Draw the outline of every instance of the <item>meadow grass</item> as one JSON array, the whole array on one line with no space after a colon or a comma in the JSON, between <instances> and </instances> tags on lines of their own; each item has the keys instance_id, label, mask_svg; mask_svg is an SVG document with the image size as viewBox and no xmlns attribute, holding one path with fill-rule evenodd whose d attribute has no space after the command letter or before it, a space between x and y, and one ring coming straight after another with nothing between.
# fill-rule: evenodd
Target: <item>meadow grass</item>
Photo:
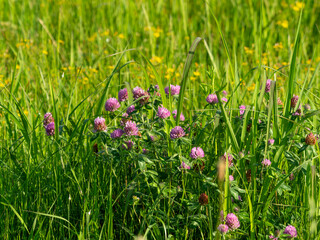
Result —
<instances>
[{"instance_id":1,"label":"meadow grass","mask_svg":"<svg viewBox=\"0 0 320 240\"><path fill-rule=\"evenodd\" d=\"M31 0L27 1L0 0L0 144L0 239L132 239L142 236L148 239L269 239L270 235L286 238L284 229L291 224L297 231L297 239L318 239L320 230L319 215L319 147L318 143L320 103L319 95L320 33L319 27L320 1L243 1L237 0L215 1L153 1L149 0L91 1L80 0L42 1ZM109 136L117 127L126 130L121 124L129 119L137 123L139 136L131 136L126 132L118 141ZM112 97L118 98L118 91L127 87L128 97L115 112L105 111L105 102ZM220 224L228 223L225 218L228 213L235 213L241 226L222 235L217 229ZM55 125L54 132L48 137L43 126L43 115L51 111ZM170 134L175 126L182 126L186 135L174 140ZM134 93L137 85L150 94L147 104L142 104L145 98ZM166 94L165 86L181 85L179 95ZM97 116L105 119L106 131L95 131ZM161 105L170 111L170 116L164 120L159 117L158 109ZM195 146L204 149L204 157L196 159L191 154ZM216 94L217 104L209 104L206 100L209 94ZM132 104L137 109L127 117L121 117ZM173 109L185 116L185 120L174 118ZM310 132L314 133L316 143L308 145ZM124 147L129 140L135 143L133 148ZM260 163L265 159L272 161L270 166ZM229 156L233 158L232 164L226 164ZM293 105L293 95L300 96ZM191 168L183 170L183 163Z\"/></svg>"}]
</instances>

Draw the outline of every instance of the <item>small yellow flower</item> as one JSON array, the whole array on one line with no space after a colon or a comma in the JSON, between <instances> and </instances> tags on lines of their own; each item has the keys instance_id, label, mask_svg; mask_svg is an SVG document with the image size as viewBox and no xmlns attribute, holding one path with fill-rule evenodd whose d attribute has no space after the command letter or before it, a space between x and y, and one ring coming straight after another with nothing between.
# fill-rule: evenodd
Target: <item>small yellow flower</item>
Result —
<instances>
[{"instance_id":1,"label":"small yellow flower","mask_svg":"<svg viewBox=\"0 0 320 240\"><path fill-rule=\"evenodd\" d=\"M150 60L152 64L158 64L162 62L163 57L153 56Z\"/></svg>"},{"instance_id":2,"label":"small yellow flower","mask_svg":"<svg viewBox=\"0 0 320 240\"><path fill-rule=\"evenodd\" d=\"M196 71L193 73L196 77L199 77L201 75L200 72Z\"/></svg>"},{"instance_id":3,"label":"small yellow flower","mask_svg":"<svg viewBox=\"0 0 320 240\"><path fill-rule=\"evenodd\" d=\"M280 43L276 43L273 47L277 50L284 48L283 47L283 45L281 41Z\"/></svg>"},{"instance_id":4,"label":"small yellow flower","mask_svg":"<svg viewBox=\"0 0 320 240\"><path fill-rule=\"evenodd\" d=\"M246 62L242 62L241 65L243 66L247 66L249 64Z\"/></svg>"},{"instance_id":5,"label":"small yellow flower","mask_svg":"<svg viewBox=\"0 0 320 240\"><path fill-rule=\"evenodd\" d=\"M191 37L187 36L186 35L185 40L189 40L190 38Z\"/></svg>"},{"instance_id":6,"label":"small yellow flower","mask_svg":"<svg viewBox=\"0 0 320 240\"><path fill-rule=\"evenodd\" d=\"M289 25L287 20L282 20L284 21L279 21L276 23L284 28L288 28L288 24Z\"/></svg>"},{"instance_id":7,"label":"small yellow flower","mask_svg":"<svg viewBox=\"0 0 320 240\"><path fill-rule=\"evenodd\" d=\"M60 40L57 41L61 44L64 44L64 41Z\"/></svg>"},{"instance_id":8,"label":"small yellow flower","mask_svg":"<svg viewBox=\"0 0 320 240\"><path fill-rule=\"evenodd\" d=\"M107 30L105 31L100 35L103 36L109 36L110 32L111 31Z\"/></svg>"},{"instance_id":9,"label":"small yellow flower","mask_svg":"<svg viewBox=\"0 0 320 240\"><path fill-rule=\"evenodd\" d=\"M296 3L292 5L291 6L294 11L300 11L303 7L304 9L305 3L297 1L298 2L294 2Z\"/></svg>"},{"instance_id":10,"label":"small yellow flower","mask_svg":"<svg viewBox=\"0 0 320 240\"><path fill-rule=\"evenodd\" d=\"M20 69L20 65L16 65L16 69L19 70Z\"/></svg>"},{"instance_id":11,"label":"small yellow flower","mask_svg":"<svg viewBox=\"0 0 320 240\"><path fill-rule=\"evenodd\" d=\"M254 52L254 50L249 48L245 46L244 49L246 54L252 55Z\"/></svg>"},{"instance_id":12,"label":"small yellow flower","mask_svg":"<svg viewBox=\"0 0 320 240\"><path fill-rule=\"evenodd\" d=\"M249 91L253 91L255 89L255 85L257 84L253 83L252 84L251 86L246 89Z\"/></svg>"},{"instance_id":13,"label":"small yellow flower","mask_svg":"<svg viewBox=\"0 0 320 240\"><path fill-rule=\"evenodd\" d=\"M91 42L95 41L96 37L97 37L97 33L94 33L90 38L89 36L88 41Z\"/></svg>"},{"instance_id":14,"label":"small yellow flower","mask_svg":"<svg viewBox=\"0 0 320 240\"><path fill-rule=\"evenodd\" d=\"M160 33L158 32L154 32L153 34L155 38L159 38L160 37Z\"/></svg>"},{"instance_id":15,"label":"small yellow flower","mask_svg":"<svg viewBox=\"0 0 320 240\"><path fill-rule=\"evenodd\" d=\"M120 39L124 39L125 38L124 34L120 33L118 36Z\"/></svg>"},{"instance_id":16,"label":"small yellow flower","mask_svg":"<svg viewBox=\"0 0 320 240\"><path fill-rule=\"evenodd\" d=\"M48 52L46 50L42 50L42 52L44 55L48 55Z\"/></svg>"},{"instance_id":17,"label":"small yellow flower","mask_svg":"<svg viewBox=\"0 0 320 240\"><path fill-rule=\"evenodd\" d=\"M168 68L167 71L169 73L173 73L174 72L174 68Z\"/></svg>"},{"instance_id":18,"label":"small yellow flower","mask_svg":"<svg viewBox=\"0 0 320 240\"><path fill-rule=\"evenodd\" d=\"M192 76L191 75L190 80L194 81L198 78Z\"/></svg>"}]
</instances>

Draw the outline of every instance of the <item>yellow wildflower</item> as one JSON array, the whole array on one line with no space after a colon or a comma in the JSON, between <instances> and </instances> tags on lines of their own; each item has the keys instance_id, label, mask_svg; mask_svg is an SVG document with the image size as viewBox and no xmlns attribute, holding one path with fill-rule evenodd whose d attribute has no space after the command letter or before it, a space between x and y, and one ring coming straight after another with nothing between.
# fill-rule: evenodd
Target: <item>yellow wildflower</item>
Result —
<instances>
[{"instance_id":1,"label":"yellow wildflower","mask_svg":"<svg viewBox=\"0 0 320 240\"><path fill-rule=\"evenodd\" d=\"M246 47L245 45L244 49L246 54L252 55L254 52L254 50L249 48L250 47Z\"/></svg>"},{"instance_id":2,"label":"yellow wildflower","mask_svg":"<svg viewBox=\"0 0 320 240\"><path fill-rule=\"evenodd\" d=\"M196 71L193 73L196 77L199 77L201 75L200 72Z\"/></svg>"}]
</instances>

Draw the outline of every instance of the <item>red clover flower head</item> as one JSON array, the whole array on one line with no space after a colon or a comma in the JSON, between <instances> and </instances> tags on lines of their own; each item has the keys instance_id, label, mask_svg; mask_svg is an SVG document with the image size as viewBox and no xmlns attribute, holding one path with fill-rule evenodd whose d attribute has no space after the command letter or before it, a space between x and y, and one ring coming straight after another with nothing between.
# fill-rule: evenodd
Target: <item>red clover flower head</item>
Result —
<instances>
[{"instance_id":1,"label":"red clover flower head","mask_svg":"<svg viewBox=\"0 0 320 240\"><path fill-rule=\"evenodd\" d=\"M170 134L170 138L173 139L181 138L181 137L185 136L185 133L182 127L181 126L178 126L174 127L172 130L171 128Z\"/></svg>"},{"instance_id":2,"label":"red clover flower head","mask_svg":"<svg viewBox=\"0 0 320 240\"><path fill-rule=\"evenodd\" d=\"M125 132L127 136L137 136L138 134L138 126L137 128L136 123L130 120L125 123L124 132Z\"/></svg>"},{"instance_id":3,"label":"red clover flower head","mask_svg":"<svg viewBox=\"0 0 320 240\"><path fill-rule=\"evenodd\" d=\"M143 89L139 87L135 87L135 89L134 87L132 91L133 95L133 96L135 100L143 96L144 96L145 93Z\"/></svg>"},{"instance_id":4,"label":"red clover flower head","mask_svg":"<svg viewBox=\"0 0 320 240\"><path fill-rule=\"evenodd\" d=\"M45 128L47 136L53 136L55 133L55 123L53 122L49 122L51 123L47 124Z\"/></svg>"},{"instance_id":5,"label":"red clover flower head","mask_svg":"<svg viewBox=\"0 0 320 240\"><path fill-rule=\"evenodd\" d=\"M127 141L124 141L125 144L122 145L122 147L128 150L131 150L134 144L131 140Z\"/></svg>"},{"instance_id":6,"label":"red clover flower head","mask_svg":"<svg viewBox=\"0 0 320 240\"><path fill-rule=\"evenodd\" d=\"M169 95L170 91L172 96L177 95L179 95L180 91L180 86L178 85L174 86L176 85L170 85L170 89L169 91L169 87L165 87L165 92L168 96Z\"/></svg>"},{"instance_id":7,"label":"red clover flower head","mask_svg":"<svg viewBox=\"0 0 320 240\"><path fill-rule=\"evenodd\" d=\"M195 147L191 149L190 157L193 159L203 158L205 154L204 153L203 149L199 147Z\"/></svg>"},{"instance_id":8,"label":"red clover flower head","mask_svg":"<svg viewBox=\"0 0 320 240\"><path fill-rule=\"evenodd\" d=\"M110 135L111 138L114 139L120 138L124 133L124 131L123 130L119 128L120 129L115 129Z\"/></svg>"},{"instance_id":9,"label":"red clover flower head","mask_svg":"<svg viewBox=\"0 0 320 240\"><path fill-rule=\"evenodd\" d=\"M132 105L128 107L126 113L129 114L135 111L135 107L136 106Z\"/></svg>"},{"instance_id":10,"label":"red clover flower head","mask_svg":"<svg viewBox=\"0 0 320 240\"><path fill-rule=\"evenodd\" d=\"M293 238L297 237L297 231L295 227L291 225L289 225L285 228L284 233L285 234L290 235L286 238Z\"/></svg>"},{"instance_id":11,"label":"red clover flower head","mask_svg":"<svg viewBox=\"0 0 320 240\"><path fill-rule=\"evenodd\" d=\"M168 118L171 114L169 110L164 107L158 107L158 109L157 116L162 119Z\"/></svg>"},{"instance_id":12,"label":"red clover flower head","mask_svg":"<svg viewBox=\"0 0 320 240\"><path fill-rule=\"evenodd\" d=\"M220 157L221 160L225 162L228 158L228 166L231 167L233 166L233 156L230 154L225 152L223 156Z\"/></svg>"},{"instance_id":13,"label":"red clover flower head","mask_svg":"<svg viewBox=\"0 0 320 240\"><path fill-rule=\"evenodd\" d=\"M215 94L209 94L206 99L206 101L210 104L217 104L219 102L218 99L217 95Z\"/></svg>"},{"instance_id":14,"label":"red clover flower head","mask_svg":"<svg viewBox=\"0 0 320 240\"><path fill-rule=\"evenodd\" d=\"M115 111L119 108L120 108L120 105L117 99L115 98L110 98L106 101L105 106L105 110L110 112L114 112Z\"/></svg>"},{"instance_id":15,"label":"red clover flower head","mask_svg":"<svg viewBox=\"0 0 320 240\"><path fill-rule=\"evenodd\" d=\"M243 115L245 111L246 107L245 105L240 105L239 108L240 111L240 115Z\"/></svg>"},{"instance_id":16,"label":"red clover flower head","mask_svg":"<svg viewBox=\"0 0 320 240\"><path fill-rule=\"evenodd\" d=\"M106 127L105 123L105 119L102 117L97 117L94 121L94 130L98 132L103 131L105 131L107 127Z\"/></svg>"},{"instance_id":17,"label":"red clover flower head","mask_svg":"<svg viewBox=\"0 0 320 240\"><path fill-rule=\"evenodd\" d=\"M204 193L202 193L199 197L199 201L200 205L207 205L208 204L208 200L209 200L207 195Z\"/></svg>"},{"instance_id":18,"label":"red clover flower head","mask_svg":"<svg viewBox=\"0 0 320 240\"><path fill-rule=\"evenodd\" d=\"M232 230L234 230L240 227L240 223L236 215L232 213L228 213L230 214L227 214L226 219L226 225Z\"/></svg>"},{"instance_id":19,"label":"red clover flower head","mask_svg":"<svg viewBox=\"0 0 320 240\"><path fill-rule=\"evenodd\" d=\"M225 224L220 224L217 229L218 229L219 232L223 235L227 233L228 231L228 226Z\"/></svg>"},{"instance_id":20,"label":"red clover flower head","mask_svg":"<svg viewBox=\"0 0 320 240\"><path fill-rule=\"evenodd\" d=\"M43 122L43 126L46 127L49 123L54 122L54 119L51 113L49 112L45 114L44 117Z\"/></svg>"},{"instance_id":21,"label":"red clover flower head","mask_svg":"<svg viewBox=\"0 0 320 240\"><path fill-rule=\"evenodd\" d=\"M265 90L266 93L270 92L271 86L271 79L267 79L266 83Z\"/></svg>"},{"instance_id":22,"label":"red clover flower head","mask_svg":"<svg viewBox=\"0 0 320 240\"><path fill-rule=\"evenodd\" d=\"M185 121L185 117L182 112L180 115L180 121ZM175 110L172 112L174 119L176 119L177 114L177 110Z\"/></svg>"},{"instance_id":23,"label":"red clover flower head","mask_svg":"<svg viewBox=\"0 0 320 240\"><path fill-rule=\"evenodd\" d=\"M275 141L274 139L269 139L268 141L268 145L273 145Z\"/></svg>"},{"instance_id":24,"label":"red clover flower head","mask_svg":"<svg viewBox=\"0 0 320 240\"><path fill-rule=\"evenodd\" d=\"M128 95L127 88L123 88L125 89L121 89L118 93L118 98L120 102L126 101L128 99Z\"/></svg>"},{"instance_id":25,"label":"red clover flower head","mask_svg":"<svg viewBox=\"0 0 320 240\"><path fill-rule=\"evenodd\" d=\"M267 167L271 165L271 161L269 159L265 159L260 163L263 165L266 167Z\"/></svg>"},{"instance_id":26,"label":"red clover flower head","mask_svg":"<svg viewBox=\"0 0 320 240\"><path fill-rule=\"evenodd\" d=\"M180 164L179 169L184 169L185 170L190 169L190 166L186 164L186 163L182 161L181 166Z\"/></svg>"},{"instance_id":27,"label":"red clover flower head","mask_svg":"<svg viewBox=\"0 0 320 240\"><path fill-rule=\"evenodd\" d=\"M297 103L299 99L299 96L295 95L293 95L293 97L291 99L291 108L295 108Z\"/></svg>"},{"instance_id":28,"label":"red clover flower head","mask_svg":"<svg viewBox=\"0 0 320 240\"><path fill-rule=\"evenodd\" d=\"M313 133L312 132L308 134L305 139L305 143L308 145L315 145L316 143L316 139Z\"/></svg>"}]
</instances>

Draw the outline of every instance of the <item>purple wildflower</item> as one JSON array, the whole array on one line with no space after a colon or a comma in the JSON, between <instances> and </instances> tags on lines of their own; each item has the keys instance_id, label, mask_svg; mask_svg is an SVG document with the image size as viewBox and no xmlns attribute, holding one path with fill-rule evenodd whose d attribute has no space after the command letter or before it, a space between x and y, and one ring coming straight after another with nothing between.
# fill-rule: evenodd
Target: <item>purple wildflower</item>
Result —
<instances>
[{"instance_id":1,"label":"purple wildflower","mask_svg":"<svg viewBox=\"0 0 320 240\"><path fill-rule=\"evenodd\" d=\"M117 99L115 98L110 98L106 101L105 106L105 110L110 112L114 112L115 111L119 108L120 108L120 105Z\"/></svg>"},{"instance_id":2,"label":"purple wildflower","mask_svg":"<svg viewBox=\"0 0 320 240\"><path fill-rule=\"evenodd\" d=\"M293 238L297 237L297 231L295 227L291 225L289 225L285 228L284 233L285 234L290 235L286 238Z\"/></svg>"},{"instance_id":3,"label":"purple wildflower","mask_svg":"<svg viewBox=\"0 0 320 240\"><path fill-rule=\"evenodd\" d=\"M146 149L142 149L143 153L143 154L147 154L148 152L148 150Z\"/></svg>"},{"instance_id":4,"label":"purple wildflower","mask_svg":"<svg viewBox=\"0 0 320 240\"><path fill-rule=\"evenodd\" d=\"M229 181L234 181L234 179L233 175L229 175Z\"/></svg>"},{"instance_id":5,"label":"purple wildflower","mask_svg":"<svg viewBox=\"0 0 320 240\"><path fill-rule=\"evenodd\" d=\"M155 141L155 137L151 135L150 136L149 135L150 141L154 142Z\"/></svg>"},{"instance_id":6,"label":"purple wildflower","mask_svg":"<svg viewBox=\"0 0 320 240\"><path fill-rule=\"evenodd\" d=\"M51 123L47 124L45 128L47 136L53 136L55 133L55 123L53 122L49 122Z\"/></svg>"},{"instance_id":7,"label":"purple wildflower","mask_svg":"<svg viewBox=\"0 0 320 240\"><path fill-rule=\"evenodd\" d=\"M105 123L105 119L102 117L97 117L94 121L94 130L98 132L103 131L105 131L107 127L106 127Z\"/></svg>"},{"instance_id":8,"label":"purple wildflower","mask_svg":"<svg viewBox=\"0 0 320 240\"><path fill-rule=\"evenodd\" d=\"M144 91L143 89L139 87L135 87L135 89L134 87L132 91L133 95L133 96L135 100L143 96L144 95Z\"/></svg>"},{"instance_id":9,"label":"purple wildflower","mask_svg":"<svg viewBox=\"0 0 320 240\"><path fill-rule=\"evenodd\" d=\"M239 108L240 111L240 115L243 115L245 111L246 107L245 105L240 105Z\"/></svg>"},{"instance_id":10,"label":"purple wildflower","mask_svg":"<svg viewBox=\"0 0 320 240\"><path fill-rule=\"evenodd\" d=\"M228 99L224 97L222 98L221 99L223 103L227 103L228 101Z\"/></svg>"},{"instance_id":11,"label":"purple wildflower","mask_svg":"<svg viewBox=\"0 0 320 240\"><path fill-rule=\"evenodd\" d=\"M222 235L227 233L228 231L228 226L225 224L220 224L217 229L218 229L218 230Z\"/></svg>"},{"instance_id":12,"label":"purple wildflower","mask_svg":"<svg viewBox=\"0 0 320 240\"><path fill-rule=\"evenodd\" d=\"M115 129L110 135L111 138L114 139L120 138L124 133L124 131L122 129L118 128L119 129Z\"/></svg>"},{"instance_id":13,"label":"purple wildflower","mask_svg":"<svg viewBox=\"0 0 320 240\"><path fill-rule=\"evenodd\" d=\"M227 214L226 219L226 225L232 230L234 230L240 227L240 223L236 215L232 213L228 213L230 214Z\"/></svg>"},{"instance_id":14,"label":"purple wildflower","mask_svg":"<svg viewBox=\"0 0 320 240\"><path fill-rule=\"evenodd\" d=\"M126 113L129 114L135 111L135 107L136 106L132 105L128 107Z\"/></svg>"},{"instance_id":15,"label":"purple wildflower","mask_svg":"<svg viewBox=\"0 0 320 240\"><path fill-rule=\"evenodd\" d=\"M191 149L190 157L193 159L203 158L205 154L204 153L203 149L199 147L195 147Z\"/></svg>"},{"instance_id":16,"label":"purple wildflower","mask_svg":"<svg viewBox=\"0 0 320 240\"><path fill-rule=\"evenodd\" d=\"M122 145L122 147L128 150L131 150L134 144L131 140L127 141L124 141L125 144Z\"/></svg>"},{"instance_id":17,"label":"purple wildflower","mask_svg":"<svg viewBox=\"0 0 320 240\"><path fill-rule=\"evenodd\" d=\"M227 96L227 91L223 90L225 91L222 91L223 95L226 96Z\"/></svg>"},{"instance_id":18,"label":"purple wildflower","mask_svg":"<svg viewBox=\"0 0 320 240\"><path fill-rule=\"evenodd\" d=\"M272 235L271 236L270 234L269 239L278 240L278 238Z\"/></svg>"},{"instance_id":19,"label":"purple wildflower","mask_svg":"<svg viewBox=\"0 0 320 240\"><path fill-rule=\"evenodd\" d=\"M178 85L174 86L176 85L170 85L170 90L169 87L165 87L165 92L168 96L169 95L170 91L172 96L175 95L179 95L180 91L180 86Z\"/></svg>"},{"instance_id":20,"label":"purple wildflower","mask_svg":"<svg viewBox=\"0 0 320 240\"><path fill-rule=\"evenodd\" d=\"M296 112L295 112L291 115L296 116L301 116L301 105L299 105L298 110L297 108Z\"/></svg>"},{"instance_id":21,"label":"purple wildflower","mask_svg":"<svg viewBox=\"0 0 320 240\"><path fill-rule=\"evenodd\" d=\"M130 119L128 113L124 113L123 112L122 117L120 121L120 125L123 126L125 126L126 122L130 120L131 118Z\"/></svg>"},{"instance_id":22,"label":"purple wildflower","mask_svg":"<svg viewBox=\"0 0 320 240\"><path fill-rule=\"evenodd\" d=\"M231 167L233 166L233 156L232 155L228 153L227 155L227 153L223 153L225 154L219 158L223 161L226 161L228 158L228 166Z\"/></svg>"},{"instance_id":23,"label":"purple wildflower","mask_svg":"<svg viewBox=\"0 0 320 240\"><path fill-rule=\"evenodd\" d=\"M177 110L175 110L172 112L174 119L176 119L177 114ZM185 118L183 114L181 112L180 117L180 121L185 121Z\"/></svg>"},{"instance_id":24,"label":"purple wildflower","mask_svg":"<svg viewBox=\"0 0 320 240\"><path fill-rule=\"evenodd\" d=\"M295 95L293 95L293 97L291 99L291 108L295 108L297 103L299 99L299 96Z\"/></svg>"},{"instance_id":25,"label":"purple wildflower","mask_svg":"<svg viewBox=\"0 0 320 240\"><path fill-rule=\"evenodd\" d=\"M265 90L266 93L270 92L271 86L271 79L267 79L266 83Z\"/></svg>"},{"instance_id":26,"label":"purple wildflower","mask_svg":"<svg viewBox=\"0 0 320 240\"><path fill-rule=\"evenodd\" d=\"M171 85L170 83L170 89L169 91L169 87L165 87L165 92L168 96L169 95L170 91L172 96L177 95L179 95L180 91L180 86L178 85L174 86L176 85Z\"/></svg>"},{"instance_id":27,"label":"purple wildflower","mask_svg":"<svg viewBox=\"0 0 320 240\"><path fill-rule=\"evenodd\" d=\"M168 118L171 114L169 110L164 107L158 107L158 109L157 116L162 119Z\"/></svg>"},{"instance_id":28,"label":"purple wildflower","mask_svg":"<svg viewBox=\"0 0 320 240\"><path fill-rule=\"evenodd\" d=\"M170 137L171 139L175 139L183 137L185 134L185 133L182 127L178 126L174 127L173 129L171 129L170 133Z\"/></svg>"},{"instance_id":29,"label":"purple wildflower","mask_svg":"<svg viewBox=\"0 0 320 240\"><path fill-rule=\"evenodd\" d=\"M149 99L150 96L141 88L139 87L135 87L132 91L134 99L136 100L140 98L142 99L139 100L139 101L141 105L143 105L147 103ZM140 97L144 97L142 98Z\"/></svg>"},{"instance_id":30,"label":"purple wildflower","mask_svg":"<svg viewBox=\"0 0 320 240\"><path fill-rule=\"evenodd\" d=\"M221 222L224 221L224 213L222 209L220 212L220 220Z\"/></svg>"},{"instance_id":31,"label":"purple wildflower","mask_svg":"<svg viewBox=\"0 0 320 240\"><path fill-rule=\"evenodd\" d=\"M118 98L120 102L126 101L128 99L128 95L127 88L123 88L125 89L121 89L118 93Z\"/></svg>"},{"instance_id":32,"label":"purple wildflower","mask_svg":"<svg viewBox=\"0 0 320 240\"><path fill-rule=\"evenodd\" d=\"M186 164L186 163L182 161L181 166L180 164L179 169L186 169L184 170L189 169L190 169L190 166Z\"/></svg>"},{"instance_id":33,"label":"purple wildflower","mask_svg":"<svg viewBox=\"0 0 320 240\"><path fill-rule=\"evenodd\" d=\"M275 141L274 139L269 139L268 142L269 145L273 145Z\"/></svg>"},{"instance_id":34,"label":"purple wildflower","mask_svg":"<svg viewBox=\"0 0 320 240\"><path fill-rule=\"evenodd\" d=\"M136 123L130 120L125 123L124 132L125 132L127 136L137 136L138 134L138 126L137 128Z\"/></svg>"},{"instance_id":35,"label":"purple wildflower","mask_svg":"<svg viewBox=\"0 0 320 240\"><path fill-rule=\"evenodd\" d=\"M293 181L294 179L294 174L292 172L289 177L290 181Z\"/></svg>"},{"instance_id":36,"label":"purple wildflower","mask_svg":"<svg viewBox=\"0 0 320 240\"><path fill-rule=\"evenodd\" d=\"M306 104L303 106L305 111L307 111L311 109L311 108L310 104Z\"/></svg>"},{"instance_id":37,"label":"purple wildflower","mask_svg":"<svg viewBox=\"0 0 320 240\"><path fill-rule=\"evenodd\" d=\"M271 161L269 159L265 159L260 163L263 165L267 167L271 165Z\"/></svg>"},{"instance_id":38,"label":"purple wildflower","mask_svg":"<svg viewBox=\"0 0 320 240\"><path fill-rule=\"evenodd\" d=\"M206 99L206 101L210 104L214 104L218 103L218 98L216 94L209 94Z\"/></svg>"},{"instance_id":39,"label":"purple wildflower","mask_svg":"<svg viewBox=\"0 0 320 240\"><path fill-rule=\"evenodd\" d=\"M54 122L54 119L51 113L49 112L44 115L43 123L43 127L46 127L49 123Z\"/></svg>"}]
</instances>

